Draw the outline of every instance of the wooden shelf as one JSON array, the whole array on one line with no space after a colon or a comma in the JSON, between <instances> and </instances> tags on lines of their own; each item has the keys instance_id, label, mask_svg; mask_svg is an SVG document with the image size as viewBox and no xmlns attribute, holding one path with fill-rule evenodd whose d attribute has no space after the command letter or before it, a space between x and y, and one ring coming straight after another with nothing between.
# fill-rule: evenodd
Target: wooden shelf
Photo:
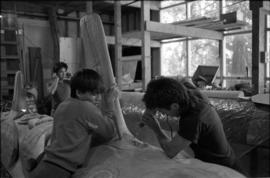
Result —
<instances>
[{"instance_id":1,"label":"wooden shelf","mask_svg":"<svg viewBox=\"0 0 270 178\"><path fill-rule=\"evenodd\" d=\"M208 39L221 40L223 37L223 33L212 30L204 29L193 27L189 27L180 25L168 24L151 21L146 21L145 24L145 30L150 32L151 38L152 40L156 40L158 41L168 39L186 37L191 37ZM123 34L123 37L130 38L136 38L141 39L141 31L131 31L133 32L128 32Z\"/></svg>"},{"instance_id":2,"label":"wooden shelf","mask_svg":"<svg viewBox=\"0 0 270 178\"><path fill-rule=\"evenodd\" d=\"M7 90L14 89L14 85L13 85L7 84L9 85L5 85L1 86L1 89Z\"/></svg>"},{"instance_id":3,"label":"wooden shelf","mask_svg":"<svg viewBox=\"0 0 270 178\"><path fill-rule=\"evenodd\" d=\"M7 56L1 56L1 59L19 59L19 56L15 55L11 55Z\"/></svg>"},{"instance_id":4,"label":"wooden shelf","mask_svg":"<svg viewBox=\"0 0 270 178\"><path fill-rule=\"evenodd\" d=\"M6 73L9 74L16 74L17 71L19 71L19 69L17 70L6 70Z\"/></svg>"},{"instance_id":5,"label":"wooden shelf","mask_svg":"<svg viewBox=\"0 0 270 178\"><path fill-rule=\"evenodd\" d=\"M206 23L201 23L200 21L196 20L191 20L189 23L188 21L172 23L168 24L151 21L146 21L145 24L145 30L150 32L150 34L152 41L157 41L166 40L174 38L190 37L194 38L198 38L218 40L222 40L223 36L222 32L225 31L231 30L238 29L246 25L246 22L240 21L238 21L234 23L227 23L227 24L222 21L219 21L211 19L206 19L202 21ZM141 39L141 31L137 30L138 31L133 31L124 33L122 37L129 38Z\"/></svg>"},{"instance_id":6,"label":"wooden shelf","mask_svg":"<svg viewBox=\"0 0 270 178\"><path fill-rule=\"evenodd\" d=\"M5 27L1 26L1 30L10 30L17 31L18 29L19 28L13 27Z\"/></svg>"},{"instance_id":7,"label":"wooden shelf","mask_svg":"<svg viewBox=\"0 0 270 178\"><path fill-rule=\"evenodd\" d=\"M15 41L1 41L1 45L17 45L17 42Z\"/></svg>"}]
</instances>

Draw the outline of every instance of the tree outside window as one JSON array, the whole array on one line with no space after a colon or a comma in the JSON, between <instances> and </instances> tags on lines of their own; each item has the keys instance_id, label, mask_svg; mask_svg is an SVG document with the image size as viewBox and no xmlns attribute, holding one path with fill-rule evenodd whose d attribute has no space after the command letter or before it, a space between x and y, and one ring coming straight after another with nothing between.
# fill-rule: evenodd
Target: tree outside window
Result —
<instances>
[{"instance_id":1,"label":"tree outside window","mask_svg":"<svg viewBox=\"0 0 270 178\"><path fill-rule=\"evenodd\" d=\"M188 4L190 7L190 15L189 19L194 19L203 17L207 17L211 18L216 17L216 19L219 15L219 1L212 1L206 0L203 0L199 1L195 1Z\"/></svg>"},{"instance_id":2,"label":"tree outside window","mask_svg":"<svg viewBox=\"0 0 270 178\"><path fill-rule=\"evenodd\" d=\"M196 70L198 66L198 65L202 65L219 66L219 50L218 41L214 40L208 40L203 39L199 40L191 40L190 42L191 52L189 60L190 60L189 69L190 67L189 76L192 76Z\"/></svg>"},{"instance_id":3,"label":"tree outside window","mask_svg":"<svg viewBox=\"0 0 270 178\"><path fill-rule=\"evenodd\" d=\"M161 71L161 75L168 76L175 76L179 75L184 76L186 75L186 47L185 42L175 42L173 43L166 43L162 45L161 52L161 67L162 65Z\"/></svg>"},{"instance_id":4,"label":"tree outside window","mask_svg":"<svg viewBox=\"0 0 270 178\"><path fill-rule=\"evenodd\" d=\"M161 23L172 23L178 21L185 20L186 18L186 9L184 4L182 5L181 5L173 7L166 9L160 11L160 15Z\"/></svg>"},{"instance_id":5,"label":"tree outside window","mask_svg":"<svg viewBox=\"0 0 270 178\"><path fill-rule=\"evenodd\" d=\"M226 62L226 76L232 76L247 77L251 77L252 63L251 51L252 47L252 42L251 35L250 33L248 34L227 36L225 39L226 39L226 48L225 52Z\"/></svg>"}]
</instances>

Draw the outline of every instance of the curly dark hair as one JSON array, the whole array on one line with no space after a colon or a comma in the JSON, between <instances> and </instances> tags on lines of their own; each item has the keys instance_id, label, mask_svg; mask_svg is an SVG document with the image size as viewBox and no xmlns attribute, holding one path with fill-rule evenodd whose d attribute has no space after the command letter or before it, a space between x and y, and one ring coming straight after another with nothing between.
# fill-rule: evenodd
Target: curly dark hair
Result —
<instances>
[{"instance_id":1,"label":"curly dark hair","mask_svg":"<svg viewBox=\"0 0 270 178\"><path fill-rule=\"evenodd\" d=\"M174 79L165 77L160 77L162 78L155 79L150 81L147 87L147 89L143 98L143 101L148 109L162 108L169 109L170 109L171 104L176 103L178 103L180 107L180 115L182 115L191 110L195 112L199 109L198 105L203 102L207 102L206 101L204 97L200 92L199 90L194 87L192 87L185 82L183 81L181 82Z\"/></svg>"},{"instance_id":2,"label":"curly dark hair","mask_svg":"<svg viewBox=\"0 0 270 178\"><path fill-rule=\"evenodd\" d=\"M76 90L77 90L83 93L88 92L95 94L103 93L105 89L102 78L96 71L89 69L82 69L75 73L71 79L70 85L71 87L71 97L76 98L77 98L76 94Z\"/></svg>"},{"instance_id":3,"label":"curly dark hair","mask_svg":"<svg viewBox=\"0 0 270 178\"><path fill-rule=\"evenodd\" d=\"M57 62L56 64L55 62L53 69L53 73L57 73L61 68L65 68L67 70L68 69L68 65L66 63L62 62Z\"/></svg>"}]
</instances>

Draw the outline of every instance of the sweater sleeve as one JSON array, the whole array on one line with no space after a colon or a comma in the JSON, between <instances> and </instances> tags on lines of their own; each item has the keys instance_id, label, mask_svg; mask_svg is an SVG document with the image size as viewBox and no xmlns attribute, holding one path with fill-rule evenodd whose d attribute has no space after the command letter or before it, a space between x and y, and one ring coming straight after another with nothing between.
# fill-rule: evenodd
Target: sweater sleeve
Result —
<instances>
[{"instance_id":1,"label":"sweater sleeve","mask_svg":"<svg viewBox=\"0 0 270 178\"><path fill-rule=\"evenodd\" d=\"M102 113L96 106L92 105L92 106L88 108L87 115L83 119L83 123L89 132L90 132L94 135L96 135L103 138L103 139L108 140L114 137L116 133L115 124L113 120L112 119L112 114L108 113Z\"/></svg>"},{"instance_id":2,"label":"sweater sleeve","mask_svg":"<svg viewBox=\"0 0 270 178\"><path fill-rule=\"evenodd\" d=\"M179 129L178 134L188 140L194 143L197 143L199 138L200 133L199 124L200 124L199 117L195 115L191 114L182 118L180 118L179 125Z\"/></svg>"}]
</instances>

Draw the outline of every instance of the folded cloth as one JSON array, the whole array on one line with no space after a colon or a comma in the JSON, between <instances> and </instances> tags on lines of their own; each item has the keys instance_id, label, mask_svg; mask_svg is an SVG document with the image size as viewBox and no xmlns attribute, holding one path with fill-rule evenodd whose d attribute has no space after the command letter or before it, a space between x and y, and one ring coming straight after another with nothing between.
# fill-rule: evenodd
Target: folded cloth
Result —
<instances>
[{"instance_id":1,"label":"folded cloth","mask_svg":"<svg viewBox=\"0 0 270 178\"><path fill-rule=\"evenodd\" d=\"M36 126L37 126L46 122L50 122L53 121L53 118L49 116L45 115L43 115L43 117L36 118L28 121L28 128L31 129Z\"/></svg>"},{"instance_id":2,"label":"folded cloth","mask_svg":"<svg viewBox=\"0 0 270 178\"><path fill-rule=\"evenodd\" d=\"M29 160L36 160L40 154L44 152L45 147L48 145L52 131L53 126L53 122L52 120L50 121L44 122L38 125L35 125L33 128L29 129L28 126L21 125L21 127L25 127L23 132L20 136L19 148L19 152L22 163L22 166L26 173L29 171L29 167L27 167L29 164Z\"/></svg>"}]
</instances>

